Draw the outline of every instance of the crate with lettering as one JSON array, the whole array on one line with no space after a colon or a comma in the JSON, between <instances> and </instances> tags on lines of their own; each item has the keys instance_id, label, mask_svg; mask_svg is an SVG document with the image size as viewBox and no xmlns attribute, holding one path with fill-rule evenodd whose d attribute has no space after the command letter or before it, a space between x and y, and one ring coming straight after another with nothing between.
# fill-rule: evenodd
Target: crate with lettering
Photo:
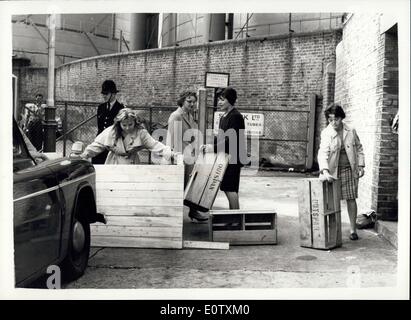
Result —
<instances>
[{"instance_id":1,"label":"crate with lettering","mask_svg":"<svg viewBox=\"0 0 411 320\"><path fill-rule=\"evenodd\" d=\"M274 210L263 210L241 209L237 209L235 210L214 210L210 211L209 228L209 235L210 241L228 242L232 245L249 245L262 244L277 244L277 218Z\"/></svg>"},{"instance_id":2,"label":"crate with lettering","mask_svg":"<svg viewBox=\"0 0 411 320\"><path fill-rule=\"evenodd\" d=\"M299 212L300 234L300 246L318 249L330 249L341 246L342 242L341 229L340 190L340 183L338 180L331 183L316 178L306 179L299 185Z\"/></svg>"},{"instance_id":3,"label":"crate with lettering","mask_svg":"<svg viewBox=\"0 0 411 320\"><path fill-rule=\"evenodd\" d=\"M210 210L213 204L219 189L223 177L229 162L229 155L222 153L201 153L198 157L192 171L190 179L185 189L184 196L184 204L197 210L204 212Z\"/></svg>"}]
</instances>

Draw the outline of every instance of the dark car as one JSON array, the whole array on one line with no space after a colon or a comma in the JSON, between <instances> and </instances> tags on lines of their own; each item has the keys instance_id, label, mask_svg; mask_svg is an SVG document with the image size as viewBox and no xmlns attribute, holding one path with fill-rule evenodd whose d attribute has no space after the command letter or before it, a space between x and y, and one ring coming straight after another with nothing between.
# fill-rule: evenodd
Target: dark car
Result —
<instances>
[{"instance_id":1,"label":"dark car","mask_svg":"<svg viewBox=\"0 0 411 320\"><path fill-rule=\"evenodd\" d=\"M17 123L13 120L13 184L14 221L15 281L17 287L25 287L38 278L45 274L48 267L52 265L57 265L61 267L61 275L63 279L69 281L77 278L83 274L87 266L90 248L90 223L101 221L101 215L96 213L95 192L95 169L91 163L84 160L68 157L36 163L29 152Z\"/></svg>"}]
</instances>

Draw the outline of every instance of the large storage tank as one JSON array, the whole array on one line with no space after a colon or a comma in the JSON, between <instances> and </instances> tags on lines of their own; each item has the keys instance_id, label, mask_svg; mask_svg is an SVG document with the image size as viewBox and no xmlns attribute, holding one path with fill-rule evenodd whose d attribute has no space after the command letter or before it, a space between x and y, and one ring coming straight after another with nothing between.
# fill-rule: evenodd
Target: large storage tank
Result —
<instances>
[{"instance_id":1,"label":"large storage tank","mask_svg":"<svg viewBox=\"0 0 411 320\"><path fill-rule=\"evenodd\" d=\"M168 46L198 44L227 39L236 39L248 37L280 35L280 34L309 32L325 30L340 29L342 26L342 21L343 13L254 13L232 14L214 14L166 13L162 15L161 38L161 44L163 47Z\"/></svg>"}]
</instances>

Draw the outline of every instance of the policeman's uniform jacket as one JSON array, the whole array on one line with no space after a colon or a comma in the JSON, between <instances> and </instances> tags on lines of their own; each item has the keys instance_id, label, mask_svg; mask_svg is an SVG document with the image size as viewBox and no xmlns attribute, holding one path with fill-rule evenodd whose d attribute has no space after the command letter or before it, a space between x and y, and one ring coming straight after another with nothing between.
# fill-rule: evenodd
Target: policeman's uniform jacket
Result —
<instances>
[{"instance_id":1,"label":"policeman's uniform jacket","mask_svg":"<svg viewBox=\"0 0 411 320\"><path fill-rule=\"evenodd\" d=\"M99 134L105 129L114 124L114 119L117 115L120 110L124 108L124 105L120 103L116 100L111 110L108 102L99 105L97 111L97 116L98 134Z\"/></svg>"},{"instance_id":2,"label":"policeman's uniform jacket","mask_svg":"<svg viewBox=\"0 0 411 320\"><path fill-rule=\"evenodd\" d=\"M98 131L97 136L106 129L114 124L114 119L117 115L120 110L124 108L124 105L120 103L116 100L111 109L110 108L109 101L99 105L97 111L97 123ZM108 154L108 150L101 153L92 159L92 164L104 164Z\"/></svg>"}]
</instances>

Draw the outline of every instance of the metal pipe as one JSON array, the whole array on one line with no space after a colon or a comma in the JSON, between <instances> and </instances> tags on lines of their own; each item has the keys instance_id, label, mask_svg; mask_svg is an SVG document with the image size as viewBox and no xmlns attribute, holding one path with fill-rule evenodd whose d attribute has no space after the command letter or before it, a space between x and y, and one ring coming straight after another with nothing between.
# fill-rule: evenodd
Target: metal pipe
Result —
<instances>
[{"instance_id":1,"label":"metal pipe","mask_svg":"<svg viewBox=\"0 0 411 320\"><path fill-rule=\"evenodd\" d=\"M66 154L66 145L67 139L66 134L67 128L67 124L68 106L66 101L65 103L64 110L64 114L63 131L63 156L67 155Z\"/></svg>"},{"instance_id":2,"label":"metal pipe","mask_svg":"<svg viewBox=\"0 0 411 320\"><path fill-rule=\"evenodd\" d=\"M116 51L121 52L122 52L122 38L123 38L122 34L122 30L120 28L120 31L118 43L118 50Z\"/></svg>"},{"instance_id":3,"label":"metal pipe","mask_svg":"<svg viewBox=\"0 0 411 320\"><path fill-rule=\"evenodd\" d=\"M44 132L44 143L43 150L46 152L55 152L56 148L56 133L57 123L55 119L54 91L55 79L55 45L56 23L56 14L51 14L48 18L49 31L48 48L48 87L47 104L45 110L45 120L43 124Z\"/></svg>"},{"instance_id":4,"label":"metal pipe","mask_svg":"<svg viewBox=\"0 0 411 320\"><path fill-rule=\"evenodd\" d=\"M233 13L229 13L228 15L227 28L227 39L233 39L233 35L234 19L234 15Z\"/></svg>"}]
</instances>

